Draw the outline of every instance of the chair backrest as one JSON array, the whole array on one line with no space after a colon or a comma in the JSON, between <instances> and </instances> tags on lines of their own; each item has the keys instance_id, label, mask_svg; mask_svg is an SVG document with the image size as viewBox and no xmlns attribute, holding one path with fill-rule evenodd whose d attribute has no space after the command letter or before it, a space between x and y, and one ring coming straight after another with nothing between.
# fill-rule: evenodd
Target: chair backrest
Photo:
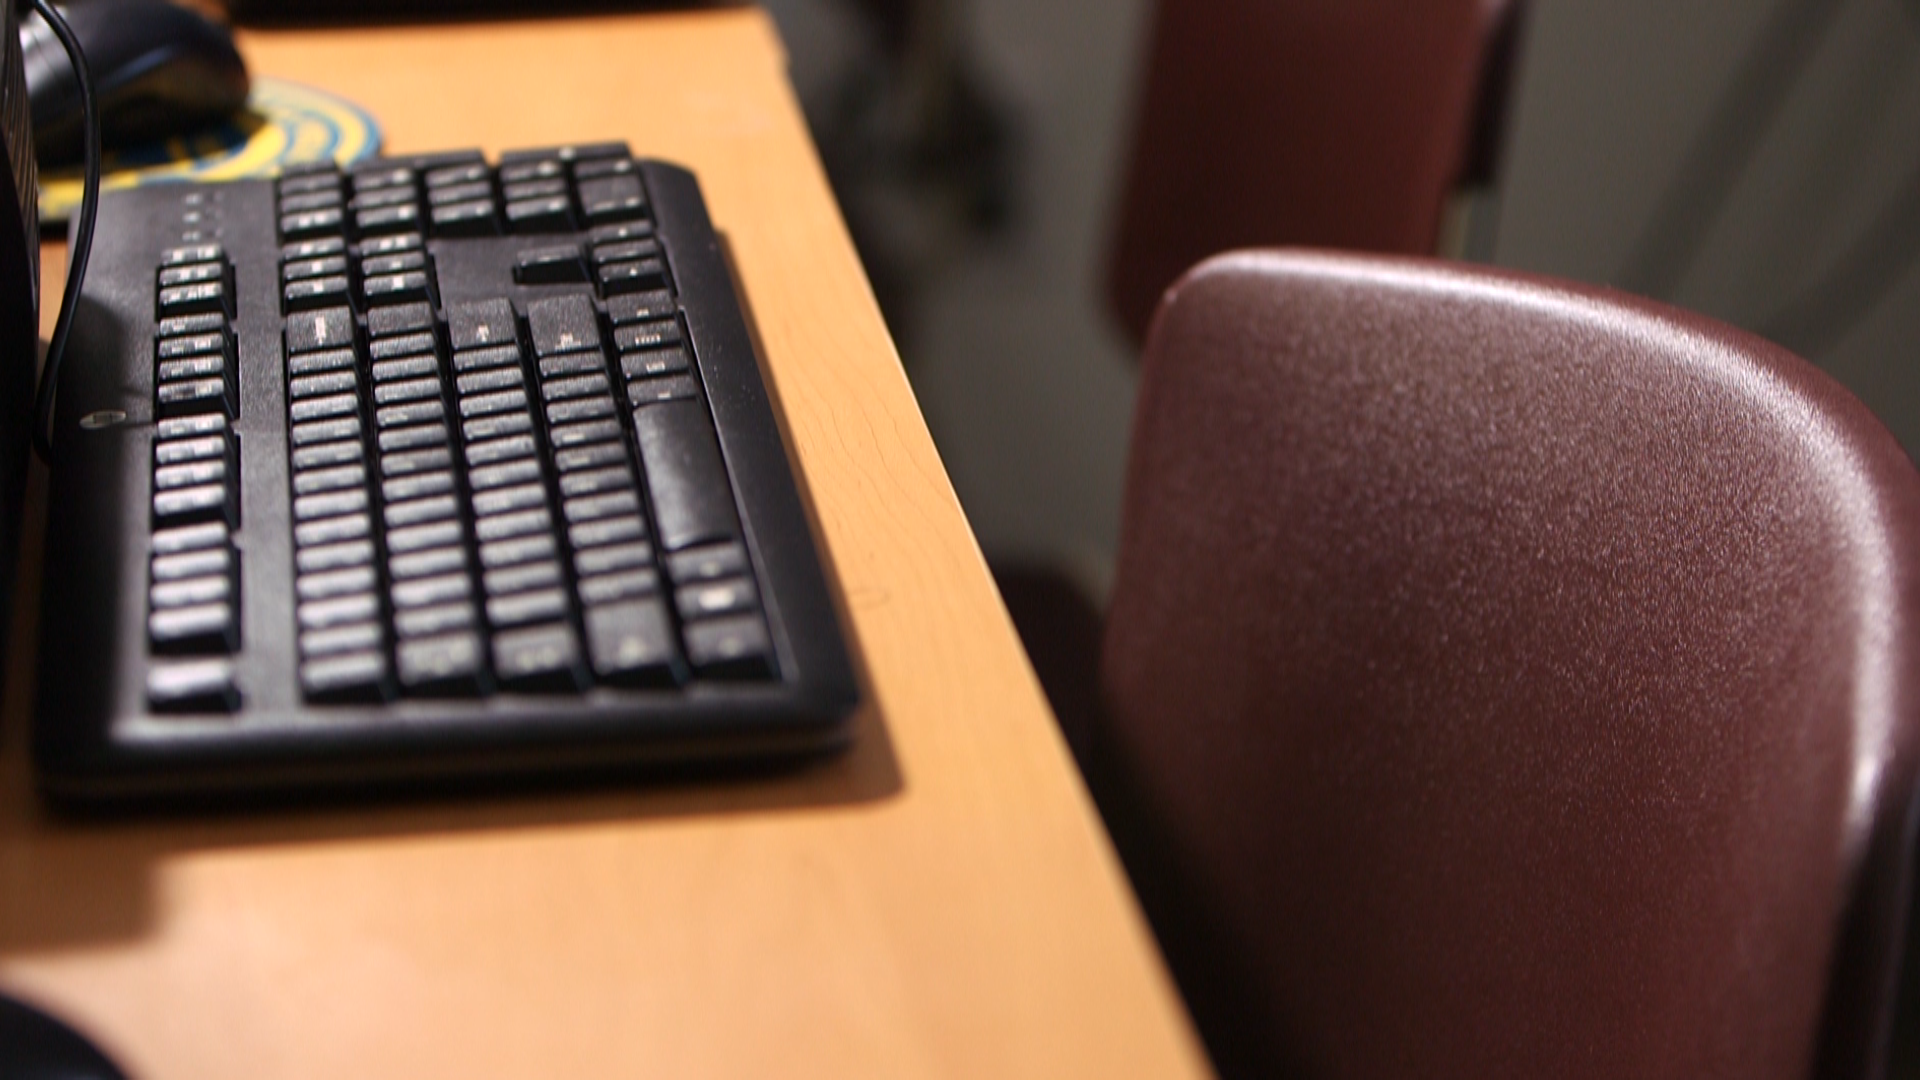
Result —
<instances>
[{"instance_id":1,"label":"chair backrest","mask_svg":"<svg viewBox=\"0 0 1920 1080\"><path fill-rule=\"evenodd\" d=\"M1876 418L1827 376L1773 345L1711 321L1603 290L1434 261L1250 251L1209 260L1168 293L1149 334L1127 479L1120 553L1101 666L1109 716L1094 736L1092 781L1202 1032L1226 1075L1331 1077L1792 1078L1872 1075L1883 1043L1904 912L1920 717L1920 476Z\"/></svg>"},{"instance_id":2,"label":"chair backrest","mask_svg":"<svg viewBox=\"0 0 1920 1080\"><path fill-rule=\"evenodd\" d=\"M1513 0L1163 0L1156 5L1109 272L1108 295L1124 328L1138 342L1164 288L1199 259L1226 249L1268 244L1310 245L1407 254L1433 253L1447 193L1486 156L1485 128L1495 125L1505 86L1503 42L1511 44Z\"/></svg>"}]
</instances>

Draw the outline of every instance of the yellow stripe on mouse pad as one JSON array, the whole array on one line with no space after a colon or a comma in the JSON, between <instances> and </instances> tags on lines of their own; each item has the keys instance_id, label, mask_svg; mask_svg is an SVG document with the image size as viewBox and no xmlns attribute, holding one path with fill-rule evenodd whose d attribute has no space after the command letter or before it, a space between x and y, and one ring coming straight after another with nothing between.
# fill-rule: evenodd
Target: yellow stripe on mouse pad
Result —
<instances>
[{"instance_id":1,"label":"yellow stripe on mouse pad","mask_svg":"<svg viewBox=\"0 0 1920 1080\"><path fill-rule=\"evenodd\" d=\"M181 181L218 181L272 176L284 167L329 159L343 165L377 154L382 139L378 125L368 113L350 101L304 85L268 78L255 78L246 108L225 122L193 134L103 154L102 190ZM81 200L81 169L72 167L40 174L39 211L43 225L64 222Z\"/></svg>"}]
</instances>

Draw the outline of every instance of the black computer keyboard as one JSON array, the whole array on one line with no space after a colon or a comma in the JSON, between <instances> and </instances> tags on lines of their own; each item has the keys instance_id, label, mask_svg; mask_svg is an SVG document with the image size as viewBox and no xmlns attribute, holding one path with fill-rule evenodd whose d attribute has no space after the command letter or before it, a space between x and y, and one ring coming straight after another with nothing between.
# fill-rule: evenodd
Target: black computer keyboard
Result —
<instances>
[{"instance_id":1,"label":"black computer keyboard","mask_svg":"<svg viewBox=\"0 0 1920 1080\"><path fill-rule=\"evenodd\" d=\"M43 592L35 751L41 786L58 799L107 800L621 768L632 764L808 753L841 744L857 694L833 604L726 263L691 173L603 144L511 152L492 164L473 151L293 170L274 181L145 187L104 196L87 284L58 392Z\"/></svg>"}]
</instances>

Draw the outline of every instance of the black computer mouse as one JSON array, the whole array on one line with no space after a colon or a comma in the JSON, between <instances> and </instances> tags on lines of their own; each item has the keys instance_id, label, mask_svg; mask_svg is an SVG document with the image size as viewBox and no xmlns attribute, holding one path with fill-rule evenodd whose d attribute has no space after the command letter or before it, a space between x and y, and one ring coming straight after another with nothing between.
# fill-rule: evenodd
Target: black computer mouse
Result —
<instances>
[{"instance_id":1,"label":"black computer mouse","mask_svg":"<svg viewBox=\"0 0 1920 1080\"><path fill-rule=\"evenodd\" d=\"M244 105L249 91L248 75L228 29L168 0L78 0L61 7L87 59L101 118L103 148L110 150L188 133L230 116ZM80 92L65 50L43 20L34 15L21 19L20 29L37 156L43 168L78 162L82 153L83 120Z\"/></svg>"},{"instance_id":2,"label":"black computer mouse","mask_svg":"<svg viewBox=\"0 0 1920 1080\"><path fill-rule=\"evenodd\" d=\"M0 1080L125 1080L124 1075L105 1055L72 1029L41 1012L11 999L0 997Z\"/></svg>"}]
</instances>

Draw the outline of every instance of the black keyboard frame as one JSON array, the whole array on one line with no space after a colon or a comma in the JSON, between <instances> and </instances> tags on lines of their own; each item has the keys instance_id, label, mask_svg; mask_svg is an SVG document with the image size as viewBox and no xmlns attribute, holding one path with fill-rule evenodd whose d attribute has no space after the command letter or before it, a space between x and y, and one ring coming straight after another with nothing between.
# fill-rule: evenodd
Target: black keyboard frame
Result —
<instances>
[{"instance_id":1,"label":"black keyboard frame","mask_svg":"<svg viewBox=\"0 0 1920 1080\"><path fill-rule=\"evenodd\" d=\"M845 744L859 695L836 608L723 251L691 172L643 159L638 164L676 288L693 357L710 405L777 660L777 678L767 681L697 680L670 690L595 687L577 695L504 691L478 698L402 698L382 703L314 705L304 701L296 679L287 408L274 193L271 181L153 186L109 193L102 201L93 260L59 387L46 535L33 753L40 789L54 802L81 806L340 788L404 788L440 778L544 776L673 764L818 754ZM235 714L155 714L147 702L149 518L154 412L155 267L162 251L199 236L222 243L233 264L239 387L240 501L240 650L234 657L244 704ZM525 331L525 301L551 289L508 284ZM460 258L460 240L427 239L436 259Z\"/></svg>"}]
</instances>

